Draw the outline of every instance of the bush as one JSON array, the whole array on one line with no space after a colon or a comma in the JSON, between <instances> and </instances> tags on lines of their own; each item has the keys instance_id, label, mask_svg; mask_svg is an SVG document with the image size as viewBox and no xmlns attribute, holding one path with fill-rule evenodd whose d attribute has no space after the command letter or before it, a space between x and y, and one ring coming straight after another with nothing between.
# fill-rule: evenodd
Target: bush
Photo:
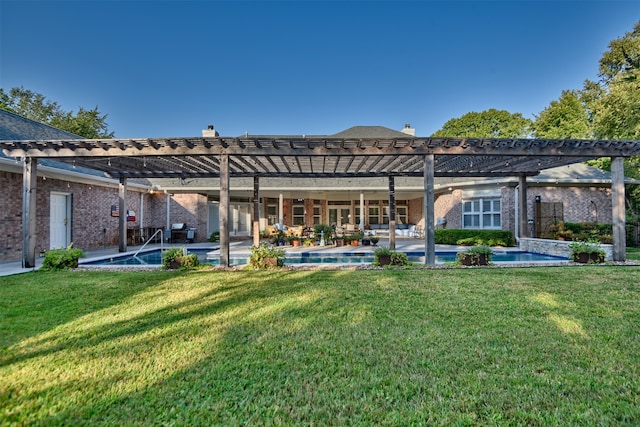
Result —
<instances>
[{"instance_id":1,"label":"bush","mask_svg":"<svg viewBox=\"0 0 640 427\"><path fill-rule=\"evenodd\" d=\"M219 241L220 235L219 231L214 231L216 232L212 232L209 238L210 243L211 242L215 242Z\"/></svg>"},{"instance_id":2,"label":"bush","mask_svg":"<svg viewBox=\"0 0 640 427\"><path fill-rule=\"evenodd\" d=\"M514 246L515 242L512 232L504 230L483 230L461 229L437 229L435 232L435 244L460 245L467 245Z\"/></svg>"},{"instance_id":3,"label":"bush","mask_svg":"<svg viewBox=\"0 0 640 427\"><path fill-rule=\"evenodd\" d=\"M402 252L398 252L389 248L385 246L379 246L374 251L374 260L373 265L380 266L388 265L401 266L405 266L410 264L410 263L406 254Z\"/></svg>"},{"instance_id":4,"label":"bush","mask_svg":"<svg viewBox=\"0 0 640 427\"><path fill-rule=\"evenodd\" d=\"M179 269L184 270L197 267L200 263L196 254L186 254L186 248L174 247L164 251L162 254L163 264L163 268L168 269Z\"/></svg>"},{"instance_id":5,"label":"bush","mask_svg":"<svg viewBox=\"0 0 640 427\"><path fill-rule=\"evenodd\" d=\"M269 269L281 267L284 265L285 257L285 250L276 247L270 246L264 243L257 246L252 246L250 249L251 254L248 266L255 269Z\"/></svg>"},{"instance_id":6,"label":"bush","mask_svg":"<svg viewBox=\"0 0 640 427\"><path fill-rule=\"evenodd\" d=\"M493 254L492 250L489 246L485 245L481 245L475 246L469 248L464 251L458 252L456 256L457 262L458 264L472 266L487 265L491 263L491 258Z\"/></svg>"},{"instance_id":7,"label":"bush","mask_svg":"<svg viewBox=\"0 0 640 427\"><path fill-rule=\"evenodd\" d=\"M53 249L45 252L45 257L43 262L42 269L48 271L52 271L67 270L78 267L78 259L84 255L84 253L81 249L73 248L73 242L67 248L61 249Z\"/></svg>"}]
</instances>

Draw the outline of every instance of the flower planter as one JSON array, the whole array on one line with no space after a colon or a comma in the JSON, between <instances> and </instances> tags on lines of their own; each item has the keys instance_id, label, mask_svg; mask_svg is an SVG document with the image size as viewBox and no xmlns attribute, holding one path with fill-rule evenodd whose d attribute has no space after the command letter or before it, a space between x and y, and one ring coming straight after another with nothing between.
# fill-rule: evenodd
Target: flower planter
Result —
<instances>
[{"instance_id":1,"label":"flower planter","mask_svg":"<svg viewBox=\"0 0 640 427\"><path fill-rule=\"evenodd\" d=\"M389 255L379 255L378 258L378 263L380 266L391 265L391 256Z\"/></svg>"},{"instance_id":2,"label":"flower planter","mask_svg":"<svg viewBox=\"0 0 640 427\"><path fill-rule=\"evenodd\" d=\"M579 263L587 264L594 263L604 263L604 258L601 254L597 253L573 253L573 261Z\"/></svg>"},{"instance_id":3,"label":"flower planter","mask_svg":"<svg viewBox=\"0 0 640 427\"><path fill-rule=\"evenodd\" d=\"M350 243L351 246L359 246L359 240L351 240Z\"/></svg>"},{"instance_id":4,"label":"flower planter","mask_svg":"<svg viewBox=\"0 0 640 427\"><path fill-rule=\"evenodd\" d=\"M461 265L468 266L484 266L488 265L489 261L489 256L485 254L461 254L458 259Z\"/></svg>"},{"instance_id":5,"label":"flower planter","mask_svg":"<svg viewBox=\"0 0 640 427\"><path fill-rule=\"evenodd\" d=\"M342 239L337 239L335 240L336 246L344 246L344 240Z\"/></svg>"}]
</instances>

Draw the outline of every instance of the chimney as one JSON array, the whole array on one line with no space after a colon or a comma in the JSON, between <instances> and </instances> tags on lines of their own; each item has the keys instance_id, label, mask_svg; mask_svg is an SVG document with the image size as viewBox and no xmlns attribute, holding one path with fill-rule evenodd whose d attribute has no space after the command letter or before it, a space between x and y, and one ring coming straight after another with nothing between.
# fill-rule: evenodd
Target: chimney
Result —
<instances>
[{"instance_id":1,"label":"chimney","mask_svg":"<svg viewBox=\"0 0 640 427\"><path fill-rule=\"evenodd\" d=\"M207 129L202 130L202 136L205 137L217 137L219 136L218 132L214 129L214 126L210 124Z\"/></svg>"},{"instance_id":2,"label":"chimney","mask_svg":"<svg viewBox=\"0 0 640 427\"><path fill-rule=\"evenodd\" d=\"M401 132L411 136L415 136L415 129L411 128L411 127L410 123L406 123L404 129L401 130Z\"/></svg>"}]
</instances>

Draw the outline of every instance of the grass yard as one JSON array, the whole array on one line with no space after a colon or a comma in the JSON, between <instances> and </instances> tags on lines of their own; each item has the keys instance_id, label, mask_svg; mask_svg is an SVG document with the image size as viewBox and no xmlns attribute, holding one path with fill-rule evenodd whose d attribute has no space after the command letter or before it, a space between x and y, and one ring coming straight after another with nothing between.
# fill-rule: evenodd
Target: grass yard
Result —
<instances>
[{"instance_id":1,"label":"grass yard","mask_svg":"<svg viewBox=\"0 0 640 427\"><path fill-rule=\"evenodd\" d=\"M578 267L249 272L110 272L30 273L0 278L0 425L445 425L556 425L640 425L640 267L583 266Z\"/></svg>"}]
</instances>

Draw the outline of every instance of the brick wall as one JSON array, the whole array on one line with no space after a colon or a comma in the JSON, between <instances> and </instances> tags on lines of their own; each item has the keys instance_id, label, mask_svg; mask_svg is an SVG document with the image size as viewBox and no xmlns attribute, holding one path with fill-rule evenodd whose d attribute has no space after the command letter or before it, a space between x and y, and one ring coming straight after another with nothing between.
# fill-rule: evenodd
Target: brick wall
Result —
<instances>
[{"instance_id":1,"label":"brick wall","mask_svg":"<svg viewBox=\"0 0 640 427\"><path fill-rule=\"evenodd\" d=\"M195 193L189 193L187 194L174 194L171 199L170 208L170 220L171 224L176 223L186 223L187 227L196 229L195 241L203 242L208 240L207 229L208 213L207 196Z\"/></svg>"},{"instance_id":2,"label":"brick wall","mask_svg":"<svg viewBox=\"0 0 640 427\"><path fill-rule=\"evenodd\" d=\"M65 181L59 179L38 177L36 192L36 240L35 244L37 253L50 248L50 197L52 192L68 195L71 199L71 240L76 247L86 250L117 245L119 236L118 225L118 217L111 217L111 206L119 203L118 188ZM9 260L22 258L22 175L8 172L0 172L0 199L2 206L0 213L0 253L3 259ZM139 227L140 192L129 189L127 193L127 209L136 211L136 222L128 222L127 227Z\"/></svg>"}]
</instances>

